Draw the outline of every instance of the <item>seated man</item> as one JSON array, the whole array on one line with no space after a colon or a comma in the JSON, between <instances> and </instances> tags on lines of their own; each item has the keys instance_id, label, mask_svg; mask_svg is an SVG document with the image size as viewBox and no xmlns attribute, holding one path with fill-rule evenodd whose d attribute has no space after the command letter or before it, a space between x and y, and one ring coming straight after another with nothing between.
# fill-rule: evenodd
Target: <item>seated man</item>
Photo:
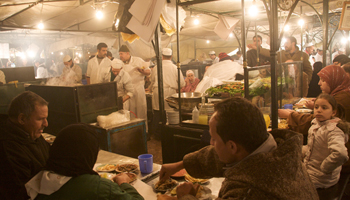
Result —
<instances>
[{"instance_id":1,"label":"seated man","mask_svg":"<svg viewBox=\"0 0 350 200\"><path fill-rule=\"evenodd\" d=\"M82 199L86 200L93 199L116 200L114 199L143 200L142 196L138 193L134 187L128 183L132 181L126 173L121 173L113 177L113 182L107 179L100 177L98 173L93 170L94 165L97 159L99 148L99 143L97 133L94 128L84 124L74 124L66 127L60 131L51 148L49 158L44 170L41 171L25 185L29 196L33 199L39 200L46 199L60 199L65 200Z\"/></svg>"},{"instance_id":2,"label":"seated man","mask_svg":"<svg viewBox=\"0 0 350 200\"><path fill-rule=\"evenodd\" d=\"M48 126L47 118L48 114L48 103L38 95L30 91L26 91L14 98L9 106L8 115L9 118L7 122L0 127L0 195L0 199L28 199L24 185L27 182L44 167L49 155L49 145L42 136L43 129Z\"/></svg>"},{"instance_id":3,"label":"seated man","mask_svg":"<svg viewBox=\"0 0 350 200\"><path fill-rule=\"evenodd\" d=\"M186 72L186 76L185 81L186 85L181 89L181 92L194 92L197 86L200 81L197 77L195 77L193 70L187 70Z\"/></svg>"},{"instance_id":4,"label":"seated man","mask_svg":"<svg viewBox=\"0 0 350 200\"><path fill-rule=\"evenodd\" d=\"M259 109L247 100L242 98L237 97L235 98L227 99L215 105L215 112L211 118L209 124L209 129L211 137L211 146L205 147L198 151L185 155L183 161L175 163L163 165L160 172L160 180L163 181L169 178L170 176L183 168L192 176L198 178L225 177L218 195L218 199L312 199L318 199L316 190L301 160L302 154L301 150L303 137L301 134L287 130L273 130L271 134L267 132L263 116ZM178 199L196 199L193 195L196 190L192 183L185 183L177 187Z\"/></svg>"}]
</instances>

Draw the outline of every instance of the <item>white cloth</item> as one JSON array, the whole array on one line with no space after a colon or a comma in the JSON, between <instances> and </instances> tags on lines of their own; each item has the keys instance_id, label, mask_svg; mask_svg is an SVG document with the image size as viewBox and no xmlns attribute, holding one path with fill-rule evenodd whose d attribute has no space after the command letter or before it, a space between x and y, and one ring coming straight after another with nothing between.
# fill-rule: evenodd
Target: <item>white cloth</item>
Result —
<instances>
[{"instance_id":1,"label":"white cloth","mask_svg":"<svg viewBox=\"0 0 350 200\"><path fill-rule=\"evenodd\" d=\"M0 82L3 82L1 83L6 84L6 81L4 73L0 70Z\"/></svg>"},{"instance_id":2,"label":"white cloth","mask_svg":"<svg viewBox=\"0 0 350 200\"><path fill-rule=\"evenodd\" d=\"M139 68L146 67L143 69L148 69L149 71L149 67L144 65L145 62L141 58L137 57L131 56L129 64L125 64L123 70L125 70L125 72L128 72L131 78L132 82L134 86L134 94L132 98L130 98L129 103L129 110L133 112L137 115L138 118L145 119L146 121L146 130L147 128L147 107L146 96L144 86L144 78L145 76L138 71L137 68Z\"/></svg>"},{"instance_id":3,"label":"white cloth","mask_svg":"<svg viewBox=\"0 0 350 200\"><path fill-rule=\"evenodd\" d=\"M37 69L37 78L48 78L49 76L48 72L44 65L39 65Z\"/></svg>"},{"instance_id":4,"label":"white cloth","mask_svg":"<svg viewBox=\"0 0 350 200\"><path fill-rule=\"evenodd\" d=\"M204 93L208 88L217 86L218 85L223 83L223 81L235 80L236 73L237 74L244 74L243 66L242 66L236 62L234 62L230 60L225 60L221 62L220 62L209 67L205 73L203 78L201 82L198 85L195 91L195 92L199 92Z\"/></svg>"},{"instance_id":5,"label":"white cloth","mask_svg":"<svg viewBox=\"0 0 350 200\"><path fill-rule=\"evenodd\" d=\"M332 186L336 184L340 177L340 172L343 164L348 160L348 156L347 149L345 145L348 139L345 135L343 131L336 126L340 118L336 118L321 122L320 122L315 119L311 122L312 126L310 128L308 132L308 144L303 147L304 162L311 179L314 184L316 188L327 188Z\"/></svg>"},{"instance_id":6,"label":"white cloth","mask_svg":"<svg viewBox=\"0 0 350 200\"><path fill-rule=\"evenodd\" d=\"M316 56L313 55L310 55L309 57L309 61L312 67L312 70L314 70L314 66L313 66L315 62L314 61L312 58Z\"/></svg>"},{"instance_id":7,"label":"white cloth","mask_svg":"<svg viewBox=\"0 0 350 200\"><path fill-rule=\"evenodd\" d=\"M46 171L41 171L36 175L29 181L25 184L25 187L27 191L28 196L30 196L30 199L35 199L36 197L39 193L41 194L50 195L55 192L59 190L62 186L68 182L72 177L64 176L56 174L52 172Z\"/></svg>"},{"instance_id":8,"label":"white cloth","mask_svg":"<svg viewBox=\"0 0 350 200\"><path fill-rule=\"evenodd\" d=\"M315 62L322 62L323 64L323 56L317 53L314 57L315 57Z\"/></svg>"},{"instance_id":9,"label":"white cloth","mask_svg":"<svg viewBox=\"0 0 350 200\"><path fill-rule=\"evenodd\" d=\"M163 60L162 62L163 82L163 86L164 98L171 96L172 94L176 93L176 89L178 89L178 78L177 80L178 74L177 67L173 64L171 60ZM159 102L158 85L158 81L157 66L153 67L153 71L151 79L153 79L154 83L153 87L152 108L155 110L159 110ZM185 82L182 73L180 73L180 84L181 88L185 86ZM167 110L172 108L166 103L164 103L164 108Z\"/></svg>"},{"instance_id":10,"label":"white cloth","mask_svg":"<svg viewBox=\"0 0 350 200\"><path fill-rule=\"evenodd\" d=\"M236 62L240 64L241 65L243 65L243 56L242 56L237 60L233 60Z\"/></svg>"},{"instance_id":11,"label":"white cloth","mask_svg":"<svg viewBox=\"0 0 350 200\"><path fill-rule=\"evenodd\" d=\"M332 54L332 63L334 59L334 58L339 55L339 52L337 51L333 53Z\"/></svg>"},{"instance_id":12,"label":"white cloth","mask_svg":"<svg viewBox=\"0 0 350 200\"><path fill-rule=\"evenodd\" d=\"M70 70L74 72L75 74L76 75L71 78L74 78L74 82L77 83L82 83L82 70L79 65L74 64L72 68L65 66L63 69L63 75L68 74Z\"/></svg>"},{"instance_id":13,"label":"white cloth","mask_svg":"<svg viewBox=\"0 0 350 200\"><path fill-rule=\"evenodd\" d=\"M215 58L212 63L213 64L219 63L219 57L215 57Z\"/></svg>"},{"instance_id":14,"label":"white cloth","mask_svg":"<svg viewBox=\"0 0 350 200\"><path fill-rule=\"evenodd\" d=\"M90 60L89 60L87 68L87 76L90 77L90 84L101 83L106 82L106 80L104 80L104 77L106 77L110 70L111 65L111 61L110 59L106 57L103 59L99 65L97 57L96 55L95 57Z\"/></svg>"},{"instance_id":15,"label":"white cloth","mask_svg":"<svg viewBox=\"0 0 350 200\"><path fill-rule=\"evenodd\" d=\"M119 73L115 78L114 81L116 81L117 85L118 96L120 97L121 96L127 95L131 97L129 98L133 97L134 91L134 86L133 86L131 78L129 74L122 69ZM110 78L110 75L109 76Z\"/></svg>"}]
</instances>

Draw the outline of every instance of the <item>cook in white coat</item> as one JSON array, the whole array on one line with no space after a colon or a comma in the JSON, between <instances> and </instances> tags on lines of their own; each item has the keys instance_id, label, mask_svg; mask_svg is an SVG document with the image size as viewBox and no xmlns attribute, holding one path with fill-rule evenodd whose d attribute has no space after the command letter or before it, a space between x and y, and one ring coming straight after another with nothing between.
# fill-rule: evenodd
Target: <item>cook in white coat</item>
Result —
<instances>
[{"instance_id":1,"label":"cook in white coat","mask_svg":"<svg viewBox=\"0 0 350 200\"><path fill-rule=\"evenodd\" d=\"M45 65L45 60L41 58L38 62L39 62L39 65L37 69L37 77L35 78L48 78L49 76L48 72Z\"/></svg>"},{"instance_id":2,"label":"cook in white coat","mask_svg":"<svg viewBox=\"0 0 350 200\"><path fill-rule=\"evenodd\" d=\"M97 45L97 49L98 55L93 58L89 60L87 68L87 84L93 84L106 82L108 82L103 79L106 77L110 70L111 65L111 61L110 59L106 57L107 53L107 45L104 43L100 43Z\"/></svg>"},{"instance_id":3,"label":"cook in white coat","mask_svg":"<svg viewBox=\"0 0 350 200\"><path fill-rule=\"evenodd\" d=\"M150 75L151 71L150 72L149 66L145 66L144 60L138 57L131 56L128 48L123 44L119 50L120 61L121 59L124 63L124 67L123 70L129 74L131 78L134 88L134 96L130 98L129 103L129 110L135 113L137 117L146 120L146 130L148 133L147 116L147 105L145 92L144 85L144 77Z\"/></svg>"},{"instance_id":4,"label":"cook in white coat","mask_svg":"<svg viewBox=\"0 0 350 200\"><path fill-rule=\"evenodd\" d=\"M215 51L210 51L209 53L209 57L213 60L212 64L220 63L219 62L219 57L216 56Z\"/></svg>"},{"instance_id":5,"label":"cook in white coat","mask_svg":"<svg viewBox=\"0 0 350 200\"><path fill-rule=\"evenodd\" d=\"M63 59L64 64L65 66L63 69L63 71L62 76L66 78L65 80L66 81L77 83L82 83L82 70L79 65L74 64L72 58L68 55L66 55ZM70 80L66 80L67 79L72 79Z\"/></svg>"},{"instance_id":6,"label":"cook in white coat","mask_svg":"<svg viewBox=\"0 0 350 200\"><path fill-rule=\"evenodd\" d=\"M128 105L130 104L125 105L130 98L133 97L134 89L131 78L129 74L123 70L124 63L120 60L116 58L114 58L112 62L111 71L116 77L115 77L114 81L116 81L117 85L118 98L119 97L123 97L124 108L129 107ZM107 79L111 77L110 73L109 75L108 73Z\"/></svg>"},{"instance_id":7,"label":"cook in white coat","mask_svg":"<svg viewBox=\"0 0 350 200\"><path fill-rule=\"evenodd\" d=\"M168 48L164 48L162 51L162 64L163 82L163 86L164 98L171 96L171 95L176 93L178 89L178 74L177 67L173 64L171 60L172 56L172 50ZM154 111L152 127L153 127L154 133L156 138L160 138L159 123L161 114L159 110L159 102L158 85L158 81L157 66L155 66L153 70L153 72L151 76L151 82L154 82L153 88L152 107ZM185 86L185 82L182 73L180 73L180 86L181 88ZM165 101L164 106L165 110L172 110L172 109Z\"/></svg>"}]
</instances>

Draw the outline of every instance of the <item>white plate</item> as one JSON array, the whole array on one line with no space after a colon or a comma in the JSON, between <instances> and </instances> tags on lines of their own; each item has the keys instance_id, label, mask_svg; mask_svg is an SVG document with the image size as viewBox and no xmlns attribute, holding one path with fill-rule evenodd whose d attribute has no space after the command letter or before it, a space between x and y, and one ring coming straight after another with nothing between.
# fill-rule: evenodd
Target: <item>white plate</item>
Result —
<instances>
[{"instance_id":1,"label":"white plate","mask_svg":"<svg viewBox=\"0 0 350 200\"><path fill-rule=\"evenodd\" d=\"M311 113L312 111L312 109L297 109L296 111L300 113Z\"/></svg>"}]
</instances>

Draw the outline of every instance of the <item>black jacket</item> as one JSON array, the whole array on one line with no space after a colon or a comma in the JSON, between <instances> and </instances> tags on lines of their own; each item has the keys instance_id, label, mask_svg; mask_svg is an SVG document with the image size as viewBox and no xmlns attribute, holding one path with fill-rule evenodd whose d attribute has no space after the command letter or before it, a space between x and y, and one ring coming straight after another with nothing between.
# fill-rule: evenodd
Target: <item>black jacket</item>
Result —
<instances>
[{"instance_id":1,"label":"black jacket","mask_svg":"<svg viewBox=\"0 0 350 200\"><path fill-rule=\"evenodd\" d=\"M32 140L28 134L9 120L0 127L0 199L28 199L28 198L24 184L27 182L41 170L45 165L49 155L49 145L42 136L36 140Z\"/></svg>"}]
</instances>

